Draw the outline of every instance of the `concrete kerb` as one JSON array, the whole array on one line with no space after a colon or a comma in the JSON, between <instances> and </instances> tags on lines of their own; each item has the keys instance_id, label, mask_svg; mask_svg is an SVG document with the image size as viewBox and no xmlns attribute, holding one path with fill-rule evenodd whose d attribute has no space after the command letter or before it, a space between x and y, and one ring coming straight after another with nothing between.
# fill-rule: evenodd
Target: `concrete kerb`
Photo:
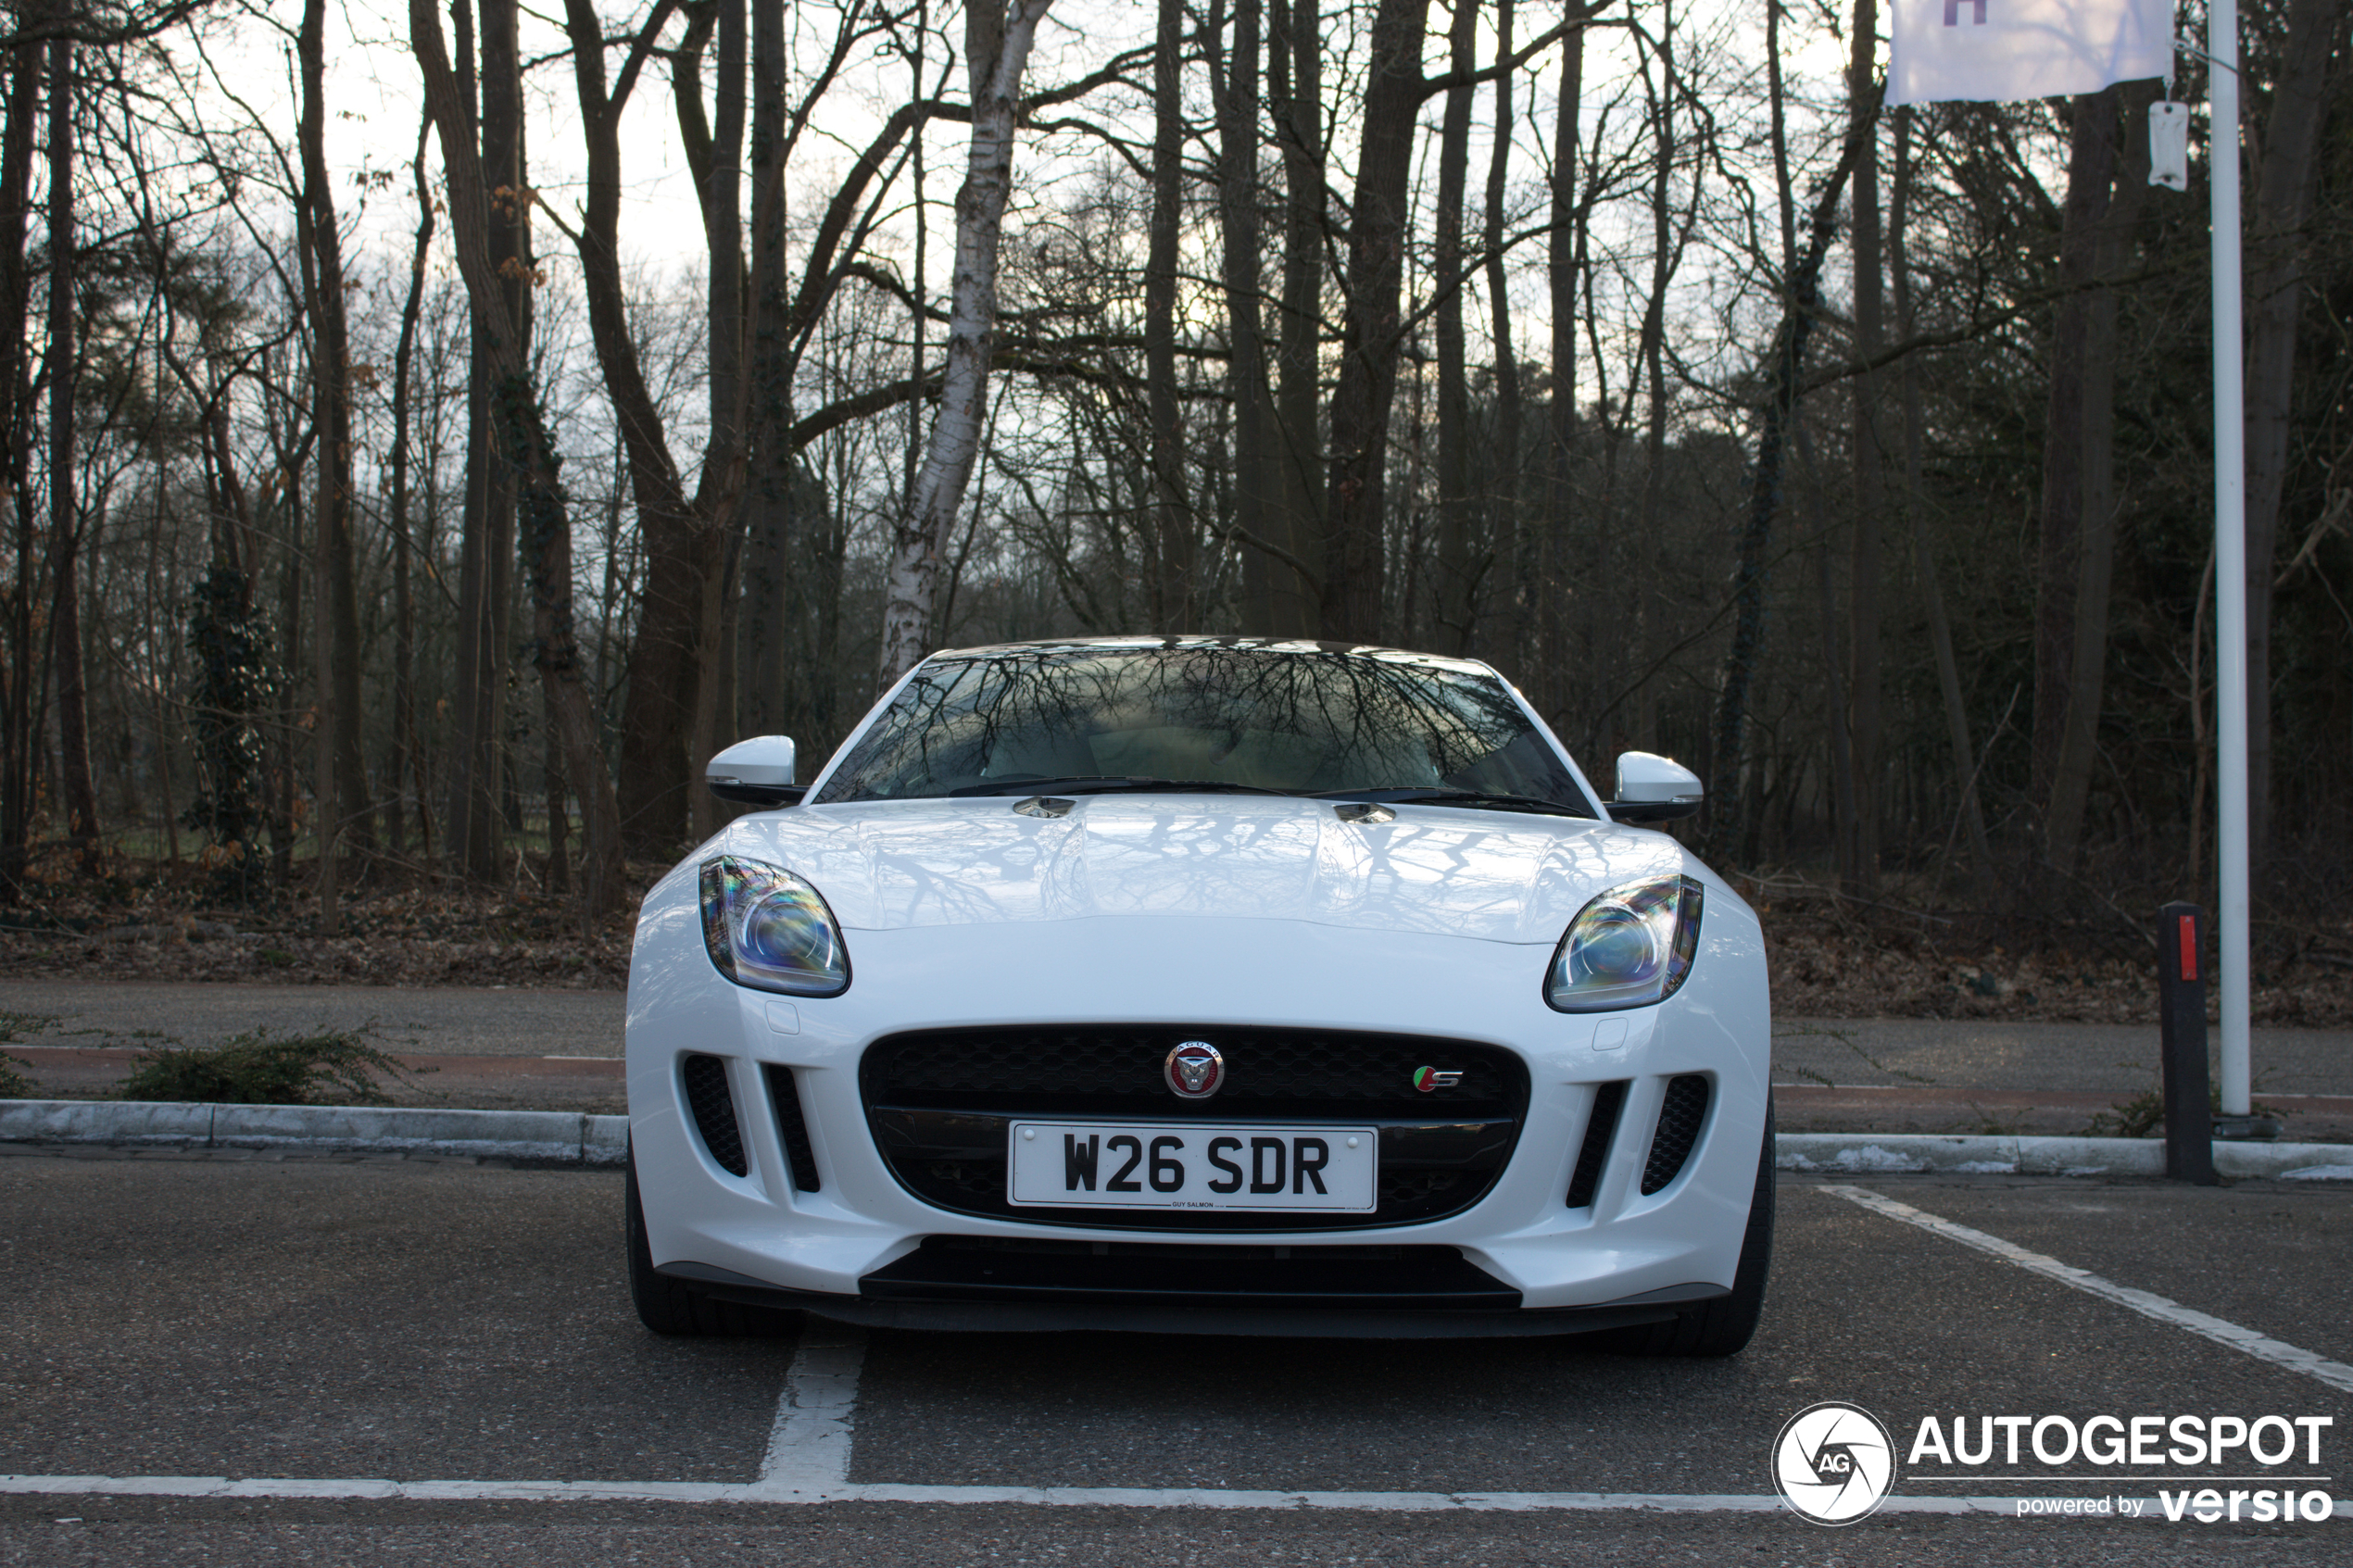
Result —
<instances>
[{"instance_id":1,"label":"concrete kerb","mask_svg":"<svg viewBox=\"0 0 2353 1568\"><path fill-rule=\"evenodd\" d=\"M2166 1165L2163 1139L1982 1135L1793 1134L1776 1137L1776 1164L1782 1171L1843 1174L1918 1173L2019 1174L2081 1176L2162 1176ZM2216 1170L2225 1177L2300 1180L2353 1180L2353 1145L2215 1141L2212 1146Z\"/></svg>"},{"instance_id":2,"label":"concrete kerb","mask_svg":"<svg viewBox=\"0 0 2353 1568\"><path fill-rule=\"evenodd\" d=\"M357 1107L216 1105L124 1101L0 1100L0 1141L302 1148L385 1153L405 1152L533 1160L600 1166L622 1164L626 1156L628 1118L571 1112Z\"/></svg>"},{"instance_id":3,"label":"concrete kerb","mask_svg":"<svg viewBox=\"0 0 2353 1568\"><path fill-rule=\"evenodd\" d=\"M286 1148L373 1152L410 1152L526 1159L599 1166L619 1165L626 1158L628 1118L548 1111L191 1104L120 1101L0 1100L0 1142ZM1906 1173L2155 1176L2163 1174L2163 1141L2152 1139L1912 1135L1784 1134L1776 1138L1776 1164L1781 1171L1841 1175ZM2216 1167L2225 1177L2353 1181L2353 1145L2216 1142Z\"/></svg>"}]
</instances>

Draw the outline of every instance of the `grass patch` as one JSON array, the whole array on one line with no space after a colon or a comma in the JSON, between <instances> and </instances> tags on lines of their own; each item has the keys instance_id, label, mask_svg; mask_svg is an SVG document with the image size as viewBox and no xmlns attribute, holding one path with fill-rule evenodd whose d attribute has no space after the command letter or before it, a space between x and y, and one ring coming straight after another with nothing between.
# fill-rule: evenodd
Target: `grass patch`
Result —
<instances>
[{"instance_id":1,"label":"grass patch","mask_svg":"<svg viewBox=\"0 0 2353 1568\"><path fill-rule=\"evenodd\" d=\"M120 1098L135 1100L264 1105L329 1104L391 1105L378 1076L414 1088L410 1071L362 1037L359 1031L331 1031L310 1035L274 1037L265 1029L236 1035L213 1047L157 1048L142 1054L138 1065L118 1091Z\"/></svg>"},{"instance_id":2,"label":"grass patch","mask_svg":"<svg viewBox=\"0 0 2353 1568\"><path fill-rule=\"evenodd\" d=\"M32 1066L29 1061L0 1051L0 1099L18 1099L33 1098L34 1085L25 1074Z\"/></svg>"}]
</instances>

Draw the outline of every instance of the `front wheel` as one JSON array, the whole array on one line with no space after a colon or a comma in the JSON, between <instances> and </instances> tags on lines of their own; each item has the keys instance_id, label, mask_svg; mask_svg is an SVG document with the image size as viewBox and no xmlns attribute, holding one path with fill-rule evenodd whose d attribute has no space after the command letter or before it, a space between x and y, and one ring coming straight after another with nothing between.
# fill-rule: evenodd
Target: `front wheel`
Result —
<instances>
[{"instance_id":1,"label":"front wheel","mask_svg":"<svg viewBox=\"0 0 2353 1568\"><path fill-rule=\"evenodd\" d=\"M1622 1354L1649 1357L1725 1357L1742 1351L1752 1339L1760 1320L1771 1254L1775 1215L1775 1122L1769 1099L1756 1178L1731 1292L1684 1311L1669 1321L1597 1335L1598 1348Z\"/></svg>"},{"instance_id":2,"label":"front wheel","mask_svg":"<svg viewBox=\"0 0 2353 1568\"><path fill-rule=\"evenodd\" d=\"M785 1310L761 1308L715 1299L692 1289L684 1282L659 1273L652 1263L633 1148L629 1153L625 1183L625 1227L628 1278L633 1303L643 1325L655 1334L669 1336L736 1336L779 1333L797 1326L801 1314Z\"/></svg>"}]
</instances>

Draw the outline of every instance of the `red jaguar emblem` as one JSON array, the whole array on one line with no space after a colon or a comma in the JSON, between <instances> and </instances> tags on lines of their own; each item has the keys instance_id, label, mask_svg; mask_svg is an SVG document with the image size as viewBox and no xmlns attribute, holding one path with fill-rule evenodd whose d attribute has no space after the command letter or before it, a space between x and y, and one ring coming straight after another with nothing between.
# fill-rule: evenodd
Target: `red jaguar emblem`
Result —
<instances>
[{"instance_id":1,"label":"red jaguar emblem","mask_svg":"<svg viewBox=\"0 0 2353 1568\"><path fill-rule=\"evenodd\" d=\"M1225 1073L1224 1060L1217 1049L1207 1042L1195 1040L1181 1043L1169 1053L1165 1062L1165 1077L1171 1090L1181 1098L1204 1099L1215 1094L1222 1085Z\"/></svg>"}]
</instances>

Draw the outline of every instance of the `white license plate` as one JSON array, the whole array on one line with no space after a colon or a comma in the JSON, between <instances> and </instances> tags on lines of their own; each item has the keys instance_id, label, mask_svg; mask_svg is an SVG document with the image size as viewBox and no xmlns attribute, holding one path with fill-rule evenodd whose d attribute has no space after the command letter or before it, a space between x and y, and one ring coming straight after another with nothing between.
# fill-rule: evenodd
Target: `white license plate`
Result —
<instances>
[{"instance_id":1,"label":"white license plate","mask_svg":"<svg viewBox=\"0 0 2353 1568\"><path fill-rule=\"evenodd\" d=\"M1378 1135L1371 1127L1104 1123L1015 1123L1009 1131L1009 1198L1016 1206L1369 1212L1378 1207Z\"/></svg>"}]
</instances>

